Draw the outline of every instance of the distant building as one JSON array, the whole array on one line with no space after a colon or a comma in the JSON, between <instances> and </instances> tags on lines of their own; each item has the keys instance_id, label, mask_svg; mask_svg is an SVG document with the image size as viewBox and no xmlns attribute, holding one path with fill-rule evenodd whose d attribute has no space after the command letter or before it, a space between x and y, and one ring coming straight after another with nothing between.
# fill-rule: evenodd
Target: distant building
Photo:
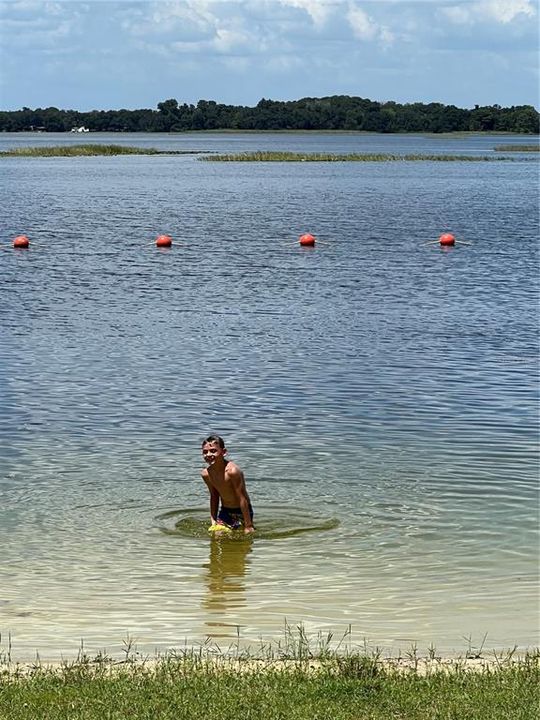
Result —
<instances>
[{"instance_id":1,"label":"distant building","mask_svg":"<svg viewBox=\"0 0 540 720\"><path fill-rule=\"evenodd\" d=\"M89 129L88 129L83 126L79 126L81 127L76 127L72 128L70 132L75 133L85 133L89 132Z\"/></svg>"}]
</instances>

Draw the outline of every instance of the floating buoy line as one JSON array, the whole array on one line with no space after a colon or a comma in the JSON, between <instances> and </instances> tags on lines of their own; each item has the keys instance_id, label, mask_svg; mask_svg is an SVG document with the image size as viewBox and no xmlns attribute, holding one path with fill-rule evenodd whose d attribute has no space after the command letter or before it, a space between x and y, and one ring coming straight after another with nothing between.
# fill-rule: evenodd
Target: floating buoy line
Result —
<instances>
[{"instance_id":1,"label":"floating buoy line","mask_svg":"<svg viewBox=\"0 0 540 720\"><path fill-rule=\"evenodd\" d=\"M438 244L442 247L453 247L457 244L468 245L472 244L469 242L458 240L451 232L445 232L436 240L426 242L425 244ZM329 244L327 243L320 243L316 236L308 232L299 236L298 240L294 244L304 248L313 248L318 244ZM173 239L171 235L167 234L159 234L151 244L158 248L171 248L173 244ZM30 249L30 241L27 235L22 234L13 238L12 245L14 249Z\"/></svg>"}]
</instances>

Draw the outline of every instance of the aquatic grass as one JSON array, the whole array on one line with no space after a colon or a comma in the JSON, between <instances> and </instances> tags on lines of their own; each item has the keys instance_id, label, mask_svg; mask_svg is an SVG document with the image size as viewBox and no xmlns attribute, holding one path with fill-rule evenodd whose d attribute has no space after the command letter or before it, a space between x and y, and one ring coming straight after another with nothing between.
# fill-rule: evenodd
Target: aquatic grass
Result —
<instances>
[{"instance_id":1,"label":"aquatic grass","mask_svg":"<svg viewBox=\"0 0 540 720\"><path fill-rule=\"evenodd\" d=\"M436 154L432 155L414 154L401 155L397 154L386 154L358 153L342 154L320 153L305 153L264 151L248 152L234 154L210 154L199 159L214 162L398 162L419 161L442 162L482 162L507 160L511 161L515 158L472 155L450 155Z\"/></svg>"},{"instance_id":2,"label":"aquatic grass","mask_svg":"<svg viewBox=\"0 0 540 720\"><path fill-rule=\"evenodd\" d=\"M540 151L540 144L531 145L513 144L499 145L495 146L494 150L500 152L524 152L528 153Z\"/></svg>"},{"instance_id":3,"label":"aquatic grass","mask_svg":"<svg viewBox=\"0 0 540 720\"><path fill-rule=\"evenodd\" d=\"M147 148L131 146L125 146L110 144L80 144L78 145L52 146L42 147L27 147L15 148L0 152L0 156L5 157L65 157L98 156L137 155L174 155L197 154L208 151L182 150L160 150L153 148Z\"/></svg>"},{"instance_id":4,"label":"aquatic grass","mask_svg":"<svg viewBox=\"0 0 540 720\"><path fill-rule=\"evenodd\" d=\"M3 643L4 639L0 631L0 667L3 665L9 665L12 661L12 639L11 632L8 632L7 637L7 643L4 648Z\"/></svg>"},{"instance_id":5,"label":"aquatic grass","mask_svg":"<svg viewBox=\"0 0 540 720\"><path fill-rule=\"evenodd\" d=\"M30 718L103 720L101 718L140 720L158 717L163 720L225 720L237 714L250 720L405 720L433 720L470 717L476 720L533 720L538 706L539 652L529 652L517 660L512 653L496 655L496 662L475 664L472 671L464 658L443 663L432 646L428 658L420 658L414 645L407 657L383 660L379 651L350 647L350 627L336 646L331 634L319 633L313 639L300 624L295 628L286 624L284 643L280 648L266 643L254 652L242 650L236 642L225 652L208 641L198 648L177 649L161 656L150 657L139 654L132 638L126 638L122 660L115 660L103 654L90 658L81 646L77 660L46 668L38 662L26 667L11 664L0 670L0 717L21 720Z\"/></svg>"},{"instance_id":6,"label":"aquatic grass","mask_svg":"<svg viewBox=\"0 0 540 720\"><path fill-rule=\"evenodd\" d=\"M434 154L430 155L416 154L352 153L346 154L320 153L299 153L284 151L262 151L233 154L214 154L207 150L163 150L131 146L96 144L73 145L14 148L0 152L0 157L82 157L130 155L154 156L159 155L202 155L201 160L220 162L382 162L415 161L447 162L458 161L472 162L514 160L516 158L489 156ZM497 146L494 150L501 150L530 152L538 150L538 146Z\"/></svg>"}]
</instances>

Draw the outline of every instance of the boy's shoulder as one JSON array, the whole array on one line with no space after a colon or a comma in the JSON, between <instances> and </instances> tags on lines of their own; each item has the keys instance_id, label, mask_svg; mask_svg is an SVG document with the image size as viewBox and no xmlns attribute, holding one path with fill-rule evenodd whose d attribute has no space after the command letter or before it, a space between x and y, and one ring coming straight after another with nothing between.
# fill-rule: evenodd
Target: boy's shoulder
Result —
<instances>
[{"instance_id":1,"label":"boy's shoulder","mask_svg":"<svg viewBox=\"0 0 540 720\"><path fill-rule=\"evenodd\" d=\"M225 469L225 474L228 476L238 476L238 475L242 476L243 474L241 470L237 464L232 461L228 460Z\"/></svg>"}]
</instances>

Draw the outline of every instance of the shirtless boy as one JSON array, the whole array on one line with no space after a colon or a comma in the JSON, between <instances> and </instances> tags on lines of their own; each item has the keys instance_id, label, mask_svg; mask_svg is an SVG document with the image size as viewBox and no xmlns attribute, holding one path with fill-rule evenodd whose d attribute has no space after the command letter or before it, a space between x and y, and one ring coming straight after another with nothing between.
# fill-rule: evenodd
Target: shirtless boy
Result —
<instances>
[{"instance_id":1,"label":"shirtless boy","mask_svg":"<svg viewBox=\"0 0 540 720\"><path fill-rule=\"evenodd\" d=\"M246 490L244 474L236 464L224 458L227 452L224 441L220 436L211 435L202 442L202 455L209 468L201 470L201 475L210 492L210 512L212 525L221 525L231 529L237 529L243 525L245 535L254 532L253 521L253 511L249 496Z\"/></svg>"}]
</instances>

